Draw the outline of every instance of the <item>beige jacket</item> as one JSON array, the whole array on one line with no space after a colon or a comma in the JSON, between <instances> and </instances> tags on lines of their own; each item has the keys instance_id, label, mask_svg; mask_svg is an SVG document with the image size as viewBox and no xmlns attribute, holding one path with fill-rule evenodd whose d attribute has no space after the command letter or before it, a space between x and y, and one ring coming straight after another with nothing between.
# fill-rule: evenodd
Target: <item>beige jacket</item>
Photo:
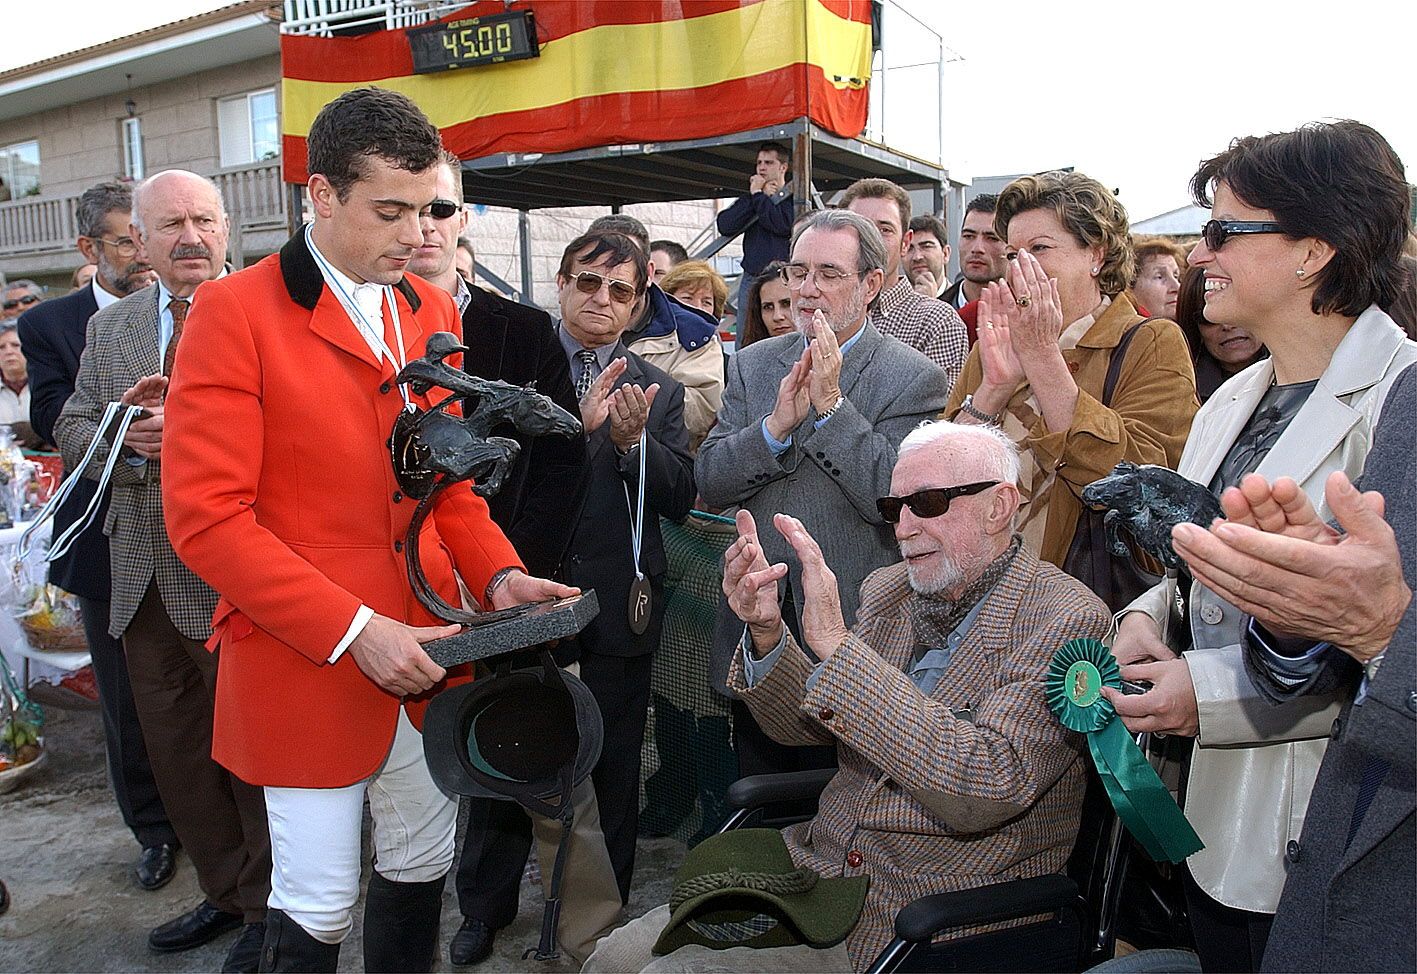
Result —
<instances>
[{"instance_id":1,"label":"beige jacket","mask_svg":"<svg viewBox=\"0 0 1417 974\"><path fill-rule=\"evenodd\" d=\"M1342 700L1332 696L1304 696L1278 707L1268 704L1254 689L1245 673L1241 644L1246 616L1198 583L1193 585L1187 613L1195 647L1185 653L1197 699L1200 729L1188 779L1186 814L1206 846L1187 861L1197 883L1219 903L1235 908L1273 914L1284 886L1286 853L1299 838L1311 790ZM1325 519L1331 517L1323 498L1325 480L1336 469L1355 479L1362 469L1388 388L1404 368L1417 360L1417 346L1375 305L1361 315L1340 344L1314 390L1256 471L1269 479L1288 475L1300 484ZM1193 481L1208 484L1274 378L1272 362L1267 358L1238 374L1221 386L1196 415L1178 471ZM1163 640L1175 647L1180 624L1172 577L1134 600L1118 617L1141 610L1157 621Z\"/></svg>"},{"instance_id":2,"label":"beige jacket","mask_svg":"<svg viewBox=\"0 0 1417 974\"><path fill-rule=\"evenodd\" d=\"M725 380L724 355L721 342L716 336L695 351L686 350L675 332L666 335L642 339L634 343L632 350L644 360L666 372L684 386L684 419L689 435L691 453L695 453L714 424L722 402Z\"/></svg>"}]
</instances>

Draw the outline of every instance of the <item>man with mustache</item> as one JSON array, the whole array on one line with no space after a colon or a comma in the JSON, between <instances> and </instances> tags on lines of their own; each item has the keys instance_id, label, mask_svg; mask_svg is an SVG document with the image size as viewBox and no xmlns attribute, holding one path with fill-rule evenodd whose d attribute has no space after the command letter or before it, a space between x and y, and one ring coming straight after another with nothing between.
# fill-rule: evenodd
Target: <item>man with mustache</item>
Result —
<instances>
[{"instance_id":1,"label":"man with mustache","mask_svg":"<svg viewBox=\"0 0 1417 974\"><path fill-rule=\"evenodd\" d=\"M816 211L797 223L785 279L791 295L797 331L754 343L732 357L720 418L697 455L696 482L705 502L719 509L736 505L764 521L779 511L801 518L842 580L842 607L847 625L854 624L859 584L870 571L899 559L892 532L875 507L875 499L888 493L898 445L911 429L937 414L950 390L946 373L922 354L877 330L872 309L882 288L887 259L886 246L874 223L847 210ZM764 735L744 706L735 700L733 721L741 775L815 768L832 761L832 751L785 748ZM720 606L710 658L714 685L725 694L728 665L743 630L724 601ZM802 602L801 571L781 536L762 539L768 559L790 564L782 615L795 628Z\"/></svg>"},{"instance_id":2,"label":"man with mustache","mask_svg":"<svg viewBox=\"0 0 1417 974\"><path fill-rule=\"evenodd\" d=\"M165 397L191 299L201 284L223 274L229 224L218 189L208 179L173 169L153 176L135 188L129 236L157 277L156 284L129 295L92 316L73 392L56 421L53 432L69 469L76 469L96 435L101 443L83 476L98 481L111 451L120 451L111 475L112 501L102 526L109 539L112 588L107 625L109 635L121 640L132 691L156 781L176 835L192 860L205 899L194 909L152 930L148 946L156 952L177 952L200 946L231 930L243 928L227 954L224 970L256 971L263 937L271 864L262 792L222 768L211 758L217 655L206 650L217 594L178 559L168 537L162 502ZM119 439L116 420L102 424L106 404L114 401L146 410Z\"/></svg>"}]
</instances>

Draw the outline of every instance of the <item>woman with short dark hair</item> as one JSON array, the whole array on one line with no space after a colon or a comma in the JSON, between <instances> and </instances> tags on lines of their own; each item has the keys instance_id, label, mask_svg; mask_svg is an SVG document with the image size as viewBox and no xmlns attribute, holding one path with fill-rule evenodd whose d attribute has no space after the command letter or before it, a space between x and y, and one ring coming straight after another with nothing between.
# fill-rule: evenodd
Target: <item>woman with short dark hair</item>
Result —
<instances>
[{"instance_id":1,"label":"woman with short dark hair","mask_svg":"<svg viewBox=\"0 0 1417 974\"><path fill-rule=\"evenodd\" d=\"M1213 324L1245 329L1271 353L1224 383L1197 414L1178 471L1218 494L1250 473L1295 479L1327 520L1323 486L1330 473L1341 470L1352 480L1361 472L1389 386L1417 357L1417 347L1383 310L1407 279L1399 263L1409 218L1409 192L1401 162L1383 136L1364 124L1347 121L1309 125L1292 132L1238 139L1223 153L1201 164L1192 181L1193 196L1213 213L1188 261L1204 273L1204 317ZM1203 970L1250 971L1259 966L1289 865L1302 855L1301 831L1314 780L1342 701L1308 696L1274 707L1259 699L1245 675L1243 646L1285 657L1294 649L1197 581L1180 590L1174 577L1145 593L1121 613L1113 649L1125 679L1150 682L1154 689L1126 698L1105 690L1130 730L1196 738L1183 785L1186 813L1206 847L1188 859L1185 880L1190 919Z\"/></svg>"}]
</instances>

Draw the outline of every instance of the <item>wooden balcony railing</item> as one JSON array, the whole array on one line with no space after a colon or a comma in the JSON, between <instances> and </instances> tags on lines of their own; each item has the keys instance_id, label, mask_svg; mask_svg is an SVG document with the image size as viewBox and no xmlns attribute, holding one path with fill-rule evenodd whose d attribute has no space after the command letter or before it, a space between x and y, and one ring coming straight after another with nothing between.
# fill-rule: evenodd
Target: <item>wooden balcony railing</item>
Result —
<instances>
[{"instance_id":1,"label":"wooden balcony railing","mask_svg":"<svg viewBox=\"0 0 1417 974\"><path fill-rule=\"evenodd\" d=\"M26 197L19 200L0 203L0 256L62 252L72 250L77 234L75 211L78 203L79 195ZM233 225L233 236L245 231L276 229L285 225L285 191L278 159L218 171L210 176L220 189Z\"/></svg>"}]
</instances>

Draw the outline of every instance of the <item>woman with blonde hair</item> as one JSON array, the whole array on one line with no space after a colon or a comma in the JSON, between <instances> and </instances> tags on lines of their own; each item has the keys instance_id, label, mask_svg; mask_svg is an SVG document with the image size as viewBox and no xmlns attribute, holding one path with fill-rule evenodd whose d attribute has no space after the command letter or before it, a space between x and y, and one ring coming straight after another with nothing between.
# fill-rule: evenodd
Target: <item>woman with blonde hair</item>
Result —
<instances>
[{"instance_id":1,"label":"woman with blonde hair","mask_svg":"<svg viewBox=\"0 0 1417 974\"><path fill-rule=\"evenodd\" d=\"M1079 173L1053 172L1016 179L1001 192L995 214L995 229L1006 241L1011 262L1005 283L989 283L980 299L978 340L953 391L945 416L961 423L1000 423L1023 453L1021 527L1026 542L1043 559L1074 573L1114 608L1124 605L1149 584L1125 562L1111 557L1093 518L1085 516L1079 497L1081 490L1122 461L1175 467L1197 406L1189 350L1178 326L1165 318L1142 318L1126 294L1135 264L1126 212L1113 195L1097 181Z\"/></svg>"},{"instance_id":2,"label":"woman with blonde hair","mask_svg":"<svg viewBox=\"0 0 1417 974\"><path fill-rule=\"evenodd\" d=\"M722 277L707 262L700 260L685 260L675 265L659 282L660 287L667 294L684 304L721 319L725 309L727 298L727 287Z\"/></svg>"}]
</instances>

